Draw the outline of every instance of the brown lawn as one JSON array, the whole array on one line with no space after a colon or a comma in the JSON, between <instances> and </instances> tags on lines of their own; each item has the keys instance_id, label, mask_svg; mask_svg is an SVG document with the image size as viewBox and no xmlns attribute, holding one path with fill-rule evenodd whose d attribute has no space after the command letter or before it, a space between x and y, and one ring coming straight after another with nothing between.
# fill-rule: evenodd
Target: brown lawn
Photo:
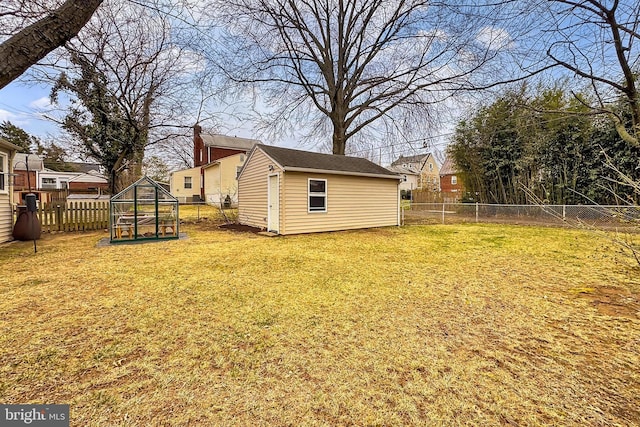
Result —
<instances>
[{"instance_id":1,"label":"brown lawn","mask_svg":"<svg viewBox=\"0 0 640 427\"><path fill-rule=\"evenodd\" d=\"M561 229L488 225L419 226L272 238L205 227L200 224L184 226L189 240L98 248L95 243L106 233L45 235L34 254L31 242L0 246L0 403L70 403L72 425L94 426L203 425L238 426L299 425L639 425L640 421L640 273L606 240L583 232Z\"/></svg>"}]
</instances>

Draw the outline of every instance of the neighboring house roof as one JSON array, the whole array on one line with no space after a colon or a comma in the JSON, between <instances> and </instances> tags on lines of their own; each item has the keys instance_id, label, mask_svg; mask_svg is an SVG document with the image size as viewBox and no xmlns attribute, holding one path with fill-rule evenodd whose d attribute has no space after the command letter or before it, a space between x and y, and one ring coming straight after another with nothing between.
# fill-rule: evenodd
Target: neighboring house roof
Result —
<instances>
[{"instance_id":1,"label":"neighboring house roof","mask_svg":"<svg viewBox=\"0 0 640 427\"><path fill-rule=\"evenodd\" d=\"M399 174L408 175L420 175L420 173L412 168L399 166L391 166L386 169Z\"/></svg>"},{"instance_id":2,"label":"neighboring house roof","mask_svg":"<svg viewBox=\"0 0 640 427\"><path fill-rule=\"evenodd\" d=\"M410 156L400 156L396 161L392 162L391 166L402 166L403 164L412 163L417 163L425 161L427 158L431 156L431 152L426 154L422 154Z\"/></svg>"},{"instance_id":3,"label":"neighboring house roof","mask_svg":"<svg viewBox=\"0 0 640 427\"><path fill-rule=\"evenodd\" d=\"M450 175L454 175L458 173L457 171L457 167L453 160L448 157L447 157L444 162L440 170L440 174L441 176Z\"/></svg>"},{"instance_id":4,"label":"neighboring house roof","mask_svg":"<svg viewBox=\"0 0 640 427\"><path fill-rule=\"evenodd\" d=\"M100 173L101 165L96 163L72 162L65 162L65 170L73 172L81 172L85 173L96 172Z\"/></svg>"},{"instance_id":5,"label":"neighboring house roof","mask_svg":"<svg viewBox=\"0 0 640 427\"><path fill-rule=\"evenodd\" d=\"M261 143L259 140L244 138L234 137L216 134L200 134L201 137L205 146L209 146L248 151L252 149L254 145Z\"/></svg>"},{"instance_id":6,"label":"neighboring house roof","mask_svg":"<svg viewBox=\"0 0 640 427\"><path fill-rule=\"evenodd\" d=\"M400 179L400 176L366 159L341 155L324 154L286 148L257 144L254 149L260 149L281 167L284 171L310 172L349 175L366 176L387 178ZM246 161L245 166L250 162Z\"/></svg>"},{"instance_id":7,"label":"neighboring house roof","mask_svg":"<svg viewBox=\"0 0 640 427\"><path fill-rule=\"evenodd\" d=\"M78 175L68 180L71 182L75 182L96 183L108 183L107 179L101 176L94 173L75 173Z\"/></svg>"},{"instance_id":8,"label":"neighboring house roof","mask_svg":"<svg viewBox=\"0 0 640 427\"><path fill-rule=\"evenodd\" d=\"M27 170L27 157L28 159L28 169L31 171L44 171L44 164L42 159L36 154L17 153L14 155L13 166L13 170Z\"/></svg>"},{"instance_id":9,"label":"neighboring house roof","mask_svg":"<svg viewBox=\"0 0 640 427\"><path fill-rule=\"evenodd\" d=\"M170 177L177 173L189 172L194 173L199 173L203 166L197 166L195 167L172 171L169 173Z\"/></svg>"}]
</instances>

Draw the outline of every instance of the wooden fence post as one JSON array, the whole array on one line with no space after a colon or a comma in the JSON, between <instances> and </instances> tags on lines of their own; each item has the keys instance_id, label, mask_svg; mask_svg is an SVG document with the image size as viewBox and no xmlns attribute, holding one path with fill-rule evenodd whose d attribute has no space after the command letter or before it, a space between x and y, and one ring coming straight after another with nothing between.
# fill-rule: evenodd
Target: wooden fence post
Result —
<instances>
[{"instance_id":1,"label":"wooden fence post","mask_svg":"<svg viewBox=\"0 0 640 427\"><path fill-rule=\"evenodd\" d=\"M62 221L63 221L62 209L60 205L58 203L56 206L56 215L55 222L56 220L57 231L63 231Z\"/></svg>"}]
</instances>

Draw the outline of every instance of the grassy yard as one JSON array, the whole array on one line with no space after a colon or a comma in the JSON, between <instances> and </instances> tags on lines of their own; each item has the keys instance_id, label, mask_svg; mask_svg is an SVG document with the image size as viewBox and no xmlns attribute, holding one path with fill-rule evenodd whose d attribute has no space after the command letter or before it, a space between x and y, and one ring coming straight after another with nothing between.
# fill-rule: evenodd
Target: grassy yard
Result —
<instances>
[{"instance_id":1,"label":"grassy yard","mask_svg":"<svg viewBox=\"0 0 640 427\"><path fill-rule=\"evenodd\" d=\"M586 233L563 229L486 225L420 226L272 238L207 228L202 223L185 225L189 240L96 248L103 233L45 235L35 255L29 242L0 246L0 403L70 403L72 426L234 425L241 426L300 425L640 425L640 273L629 268L613 246Z\"/></svg>"}]
</instances>

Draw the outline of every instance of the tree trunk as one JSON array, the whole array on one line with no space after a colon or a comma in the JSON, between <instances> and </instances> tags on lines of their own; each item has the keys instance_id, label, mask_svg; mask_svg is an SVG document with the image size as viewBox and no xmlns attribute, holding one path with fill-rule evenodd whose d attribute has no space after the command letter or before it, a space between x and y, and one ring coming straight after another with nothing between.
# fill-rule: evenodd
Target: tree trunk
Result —
<instances>
[{"instance_id":1,"label":"tree trunk","mask_svg":"<svg viewBox=\"0 0 640 427\"><path fill-rule=\"evenodd\" d=\"M338 122L334 122L333 125L334 130L333 133L333 138L332 153L339 155L344 155L346 147L346 128L343 123Z\"/></svg>"},{"instance_id":2,"label":"tree trunk","mask_svg":"<svg viewBox=\"0 0 640 427\"><path fill-rule=\"evenodd\" d=\"M25 72L28 68L44 58L48 53L61 46L77 35L104 0L86 0L82 1L68 0L58 8L58 9L14 35L0 45L0 89L5 86Z\"/></svg>"}]
</instances>

